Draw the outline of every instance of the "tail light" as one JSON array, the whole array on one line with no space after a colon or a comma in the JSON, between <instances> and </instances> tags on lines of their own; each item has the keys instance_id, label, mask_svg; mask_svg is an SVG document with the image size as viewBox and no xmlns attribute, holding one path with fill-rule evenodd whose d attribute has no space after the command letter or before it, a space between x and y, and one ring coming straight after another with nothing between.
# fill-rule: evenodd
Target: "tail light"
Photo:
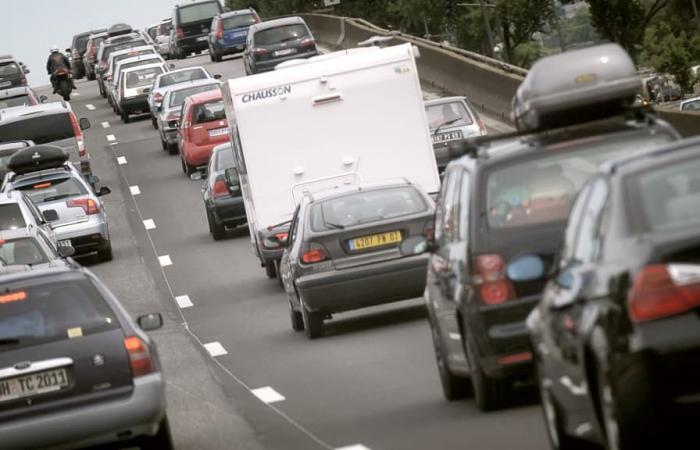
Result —
<instances>
[{"instance_id":1,"label":"tail light","mask_svg":"<svg viewBox=\"0 0 700 450\"><path fill-rule=\"evenodd\" d=\"M485 125L481 117L477 117L477 120L476 120L480 130L481 135L484 136L488 133Z\"/></svg>"},{"instance_id":2,"label":"tail light","mask_svg":"<svg viewBox=\"0 0 700 450\"><path fill-rule=\"evenodd\" d=\"M505 276L505 262L502 256L495 254L479 255L474 260L474 283L479 287L479 291L482 303L486 305L495 305L500 304L515 298L515 292L511 282Z\"/></svg>"},{"instance_id":3,"label":"tail light","mask_svg":"<svg viewBox=\"0 0 700 450\"><path fill-rule=\"evenodd\" d=\"M257 13L254 13L254 15L256 23L262 22L261 21L261 19Z\"/></svg>"},{"instance_id":4,"label":"tail light","mask_svg":"<svg viewBox=\"0 0 700 450\"><path fill-rule=\"evenodd\" d=\"M153 99L154 103L158 104L162 103L163 97L162 93L158 92L153 95Z\"/></svg>"},{"instance_id":5,"label":"tail light","mask_svg":"<svg viewBox=\"0 0 700 450\"><path fill-rule=\"evenodd\" d=\"M98 204L92 199L88 198L80 198L76 199L68 200L66 203L68 207L78 207L82 208L87 215L92 215L100 213L100 208Z\"/></svg>"},{"instance_id":6,"label":"tail light","mask_svg":"<svg viewBox=\"0 0 700 450\"><path fill-rule=\"evenodd\" d=\"M20 78L20 81L21 85L27 85L27 80L25 76L23 74Z\"/></svg>"},{"instance_id":7,"label":"tail light","mask_svg":"<svg viewBox=\"0 0 700 450\"><path fill-rule=\"evenodd\" d=\"M676 315L700 307L700 265L668 264L655 264L643 268L636 277L628 301L630 318L635 322L643 322Z\"/></svg>"},{"instance_id":8,"label":"tail light","mask_svg":"<svg viewBox=\"0 0 700 450\"><path fill-rule=\"evenodd\" d=\"M179 27L177 27L176 30L176 34L178 38L183 38L185 37L184 30L183 28Z\"/></svg>"},{"instance_id":9,"label":"tail light","mask_svg":"<svg viewBox=\"0 0 700 450\"><path fill-rule=\"evenodd\" d=\"M180 125L180 135L187 140L191 140L191 127L192 123L189 121L182 121Z\"/></svg>"},{"instance_id":10,"label":"tail light","mask_svg":"<svg viewBox=\"0 0 700 450\"><path fill-rule=\"evenodd\" d=\"M124 346L127 352L133 377L143 376L154 372L154 369L149 348L139 337L135 336L124 338Z\"/></svg>"},{"instance_id":11,"label":"tail light","mask_svg":"<svg viewBox=\"0 0 700 450\"><path fill-rule=\"evenodd\" d=\"M309 37L310 38L306 38L301 41L300 46L303 47L313 46L315 45L315 41L314 39Z\"/></svg>"},{"instance_id":12,"label":"tail light","mask_svg":"<svg viewBox=\"0 0 700 450\"><path fill-rule=\"evenodd\" d=\"M87 155L87 151L85 147L84 140L77 118L73 112L69 113L74 134L76 138L78 144L79 154L80 157L83 157Z\"/></svg>"},{"instance_id":13,"label":"tail light","mask_svg":"<svg viewBox=\"0 0 700 450\"><path fill-rule=\"evenodd\" d=\"M255 56L258 57L266 55L269 53L269 50L262 48L255 48L252 50Z\"/></svg>"},{"instance_id":14,"label":"tail light","mask_svg":"<svg viewBox=\"0 0 700 450\"><path fill-rule=\"evenodd\" d=\"M218 18L217 31L214 37L218 40L224 39L223 38L223 23L221 17Z\"/></svg>"},{"instance_id":15,"label":"tail light","mask_svg":"<svg viewBox=\"0 0 700 450\"><path fill-rule=\"evenodd\" d=\"M214 198L218 198L222 197L229 196L229 185L225 180L221 179L217 179L214 185L212 190L212 194Z\"/></svg>"},{"instance_id":16,"label":"tail light","mask_svg":"<svg viewBox=\"0 0 700 450\"><path fill-rule=\"evenodd\" d=\"M307 264L311 264L318 263L324 261L328 259L328 255L325 249L320 244L312 243L307 246L307 247L303 253L301 259L303 263Z\"/></svg>"}]
</instances>

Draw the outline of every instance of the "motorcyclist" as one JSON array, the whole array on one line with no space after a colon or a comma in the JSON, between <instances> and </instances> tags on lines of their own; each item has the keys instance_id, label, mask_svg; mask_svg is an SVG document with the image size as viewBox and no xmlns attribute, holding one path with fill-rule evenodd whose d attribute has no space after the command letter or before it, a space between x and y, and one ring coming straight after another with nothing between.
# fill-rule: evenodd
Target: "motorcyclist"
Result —
<instances>
[{"instance_id":1,"label":"motorcyclist","mask_svg":"<svg viewBox=\"0 0 700 450\"><path fill-rule=\"evenodd\" d=\"M69 60L64 54L60 52L58 46L55 45L51 47L51 52L48 58L46 68L47 72L50 76L50 80L53 87L53 93L56 94L58 90L58 81L55 75L56 71L60 69L65 69L71 72L71 65Z\"/></svg>"}]
</instances>

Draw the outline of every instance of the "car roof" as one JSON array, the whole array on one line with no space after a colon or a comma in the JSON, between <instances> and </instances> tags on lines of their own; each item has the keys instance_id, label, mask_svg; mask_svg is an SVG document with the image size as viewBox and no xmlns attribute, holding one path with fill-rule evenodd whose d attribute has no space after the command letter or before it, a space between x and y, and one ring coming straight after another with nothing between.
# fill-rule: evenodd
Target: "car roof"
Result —
<instances>
[{"instance_id":1,"label":"car roof","mask_svg":"<svg viewBox=\"0 0 700 450\"><path fill-rule=\"evenodd\" d=\"M18 120L22 120L31 117L70 112L71 110L70 105L65 102L62 101L58 102L43 103L36 105L29 105L13 107L0 110L0 123Z\"/></svg>"},{"instance_id":2,"label":"car roof","mask_svg":"<svg viewBox=\"0 0 700 450\"><path fill-rule=\"evenodd\" d=\"M26 86L20 86L18 87L9 88L0 90L0 98L5 98L12 97L24 94L28 95L31 91L30 87Z\"/></svg>"},{"instance_id":3,"label":"car roof","mask_svg":"<svg viewBox=\"0 0 700 450\"><path fill-rule=\"evenodd\" d=\"M69 265L53 266L37 268L33 268L26 266L13 265L0 268L0 274L3 274L0 278L2 284L6 284L35 278L39 279L48 277L63 276L68 279L71 278L86 278L89 272L85 269L76 265Z\"/></svg>"},{"instance_id":4,"label":"car roof","mask_svg":"<svg viewBox=\"0 0 700 450\"><path fill-rule=\"evenodd\" d=\"M254 12L252 8L244 8L246 9L241 9L227 12L220 14L220 17L223 18L233 17L233 16L249 14L254 14Z\"/></svg>"},{"instance_id":5,"label":"car roof","mask_svg":"<svg viewBox=\"0 0 700 450\"><path fill-rule=\"evenodd\" d=\"M94 34L105 32L108 31L105 29L94 29L96 30L92 30L79 33L74 35L73 38L74 39L78 37L87 36Z\"/></svg>"},{"instance_id":6,"label":"car roof","mask_svg":"<svg viewBox=\"0 0 700 450\"><path fill-rule=\"evenodd\" d=\"M14 141L0 142L0 152L11 150L20 150L34 145L34 142L30 140L18 140Z\"/></svg>"},{"instance_id":7,"label":"car roof","mask_svg":"<svg viewBox=\"0 0 700 450\"><path fill-rule=\"evenodd\" d=\"M255 24L251 25L250 29L252 33L259 31L280 26L288 25L293 24L305 24L305 22L302 18L297 16L292 16L294 17L289 17L265 21Z\"/></svg>"},{"instance_id":8,"label":"car roof","mask_svg":"<svg viewBox=\"0 0 700 450\"><path fill-rule=\"evenodd\" d=\"M461 96L452 96L448 97L443 97L424 101L425 106L431 106L444 104L458 102L465 102L467 97Z\"/></svg>"},{"instance_id":9,"label":"car roof","mask_svg":"<svg viewBox=\"0 0 700 450\"><path fill-rule=\"evenodd\" d=\"M176 9L179 8L190 6L195 4L206 3L210 3L216 1L217 1L218 4L218 0L200 0L196 1L193 1L188 3L184 3L176 4L175 7Z\"/></svg>"},{"instance_id":10,"label":"car roof","mask_svg":"<svg viewBox=\"0 0 700 450\"><path fill-rule=\"evenodd\" d=\"M1 194L0 195L0 204L4 204L17 203L24 201L23 193L19 191L14 190Z\"/></svg>"},{"instance_id":11,"label":"car roof","mask_svg":"<svg viewBox=\"0 0 700 450\"><path fill-rule=\"evenodd\" d=\"M683 100L680 104L682 105L681 106L688 103L695 102L699 100L700 100L700 95L699 97L695 97Z\"/></svg>"},{"instance_id":12,"label":"car roof","mask_svg":"<svg viewBox=\"0 0 700 450\"><path fill-rule=\"evenodd\" d=\"M221 85L221 82L215 79L207 79L189 80L166 87L166 96L172 92L180 91L181 90L202 85Z\"/></svg>"},{"instance_id":13,"label":"car roof","mask_svg":"<svg viewBox=\"0 0 700 450\"><path fill-rule=\"evenodd\" d=\"M307 197L310 203L314 203L340 197L352 193L367 191L371 191L391 188L404 187L412 187L420 189L417 185L415 185L406 179L389 179L364 183L343 185L338 187L326 189L308 194Z\"/></svg>"},{"instance_id":14,"label":"car roof","mask_svg":"<svg viewBox=\"0 0 700 450\"><path fill-rule=\"evenodd\" d=\"M12 229L8 229L0 230L0 240L16 239L18 238L33 237L37 235L36 227L21 227L23 228Z\"/></svg>"},{"instance_id":15,"label":"car roof","mask_svg":"<svg viewBox=\"0 0 700 450\"><path fill-rule=\"evenodd\" d=\"M149 50L153 49L153 46L149 45L140 45L135 47L131 47L113 52L110 54L110 58L111 58L132 52L144 50ZM144 55L140 55L138 56L142 56Z\"/></svg>"},{"instance_id":16,"label":"car roof","mask_svg":"<svg viewBox=\"0 0 700 450\"><path fill-rule=\"evenodd\" d=\"M161 77L170 74L194 70L199 70L203 71L208 74L210 73L202 66L191 66L193 67L188 67L176 69L174 69L159 75L158 77ZM181 83L176 83L179 84Z\"/></svg>"},{"instance_id":17,"label":"car roof","mask_svg":"<svg viewBox=\"0 0 700 450\"><path fill-rule=\"evenodd\" d=\"M209 102L215 100L222 100L223 96L220 90L210 90L212 91L207 91L193 95L188 97L190 102L194 104L199 104Z\"/></svg>"},{"instance_id":18,"label":"car roof","mask_svg":"<svg viewBox=\"0 0 700 450\"><path fill-rule=\"evenodd\" d=\"M694 137L670 143L642 153L617 159L609 162L601 167L601 172L608 174L614 174L618 172L626 174L639 171L643 171L650 168L658 166L664 162L680 158L684 158L690 154L697 155L700 148L700 137Z\"/></svg>"},{"instance_id":19,"label":"car roof","mask_svg":"<svg viewBox=\"0 0 700 450\"><path fill-rule=\"evenodd\" d=\"M16 61L16 58L13 56L9 54L4 54L6 55L0 55L0 62Z\"/></svg>"},{"instance_id":20,"label":"car roof","mask_svg":"<svg viewBox=\"0 0 700 450\"><path fill-rule=\"evenodd\" d=\"M122 70L121 74L126 74L137 71L145 69L147 69L155 67L163 67L163 63L154 63L150 64L147 64L141 65L134 67L132 67Z\"/></svg>"},{"instance_id":21,"label":"car roof","mask_svg":"<svg viewBox=\"0 0 700 450\"><path fill-rule=\"evenodd\" d=\"M103 42L103 45L107 46L112 45L116 45L138 40L146 40L141 34L136 32L133 32L128 34L120 35L110 37Z\"/></svg>"}]
</instances>

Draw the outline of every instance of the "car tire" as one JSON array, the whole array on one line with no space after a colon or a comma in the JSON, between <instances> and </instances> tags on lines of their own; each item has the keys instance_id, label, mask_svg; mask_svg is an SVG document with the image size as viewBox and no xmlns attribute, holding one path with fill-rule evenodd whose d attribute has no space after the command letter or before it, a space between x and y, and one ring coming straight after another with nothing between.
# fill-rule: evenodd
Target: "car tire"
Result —
<instances>
[{"instance_id":1,"label":"car tire","mask_svg":"<svg viewBox=\"0 0 700 450\"><path fill-rule=\"evenodd\" d=\"M584 450L589 447L582 442L566 434L563 424L563 419L561 415L561 409L555 400L548 387L544 386L541 368L538 365L536 379L539 390L544 421L546 430L552 450Z\"/></svg>"},{"instance_id":2,"label":"car tire","mask_svg":"<svg viewBox=\"0 0 700 450\"><path fill-rule=\"evenodd\" d=\"M177 143L175 144L167 144L167 148L169 155L176 155L180 152L179 151Z\"/></svg>"},{"instance_id":3,"label":"car tire","mask_svg":"<svg viewBox=\"0 0 700 450\"><path fill-rule=\"evenodd\" d=\"M161 422L157 434L153 436L144 436L139 439L137 443L138 446L143 449L149 449L170 450L174 449L168 419L166 415Z\"/></svg>"},{"instance_id":4,"label":"car tire","mask_svg":"<svg viewBox=\"0 0 700 450\"><path fill-rule=\"evenodd\" d=\"M122 110L120 115L121 117L121 119L125 124L130 122L129 113L126 111Z\"/></svg>"},{"instance_id":5,"label":"car tire","mask_svg":"<svg viewBox=\"0 0 700 450\"><path fill-rule=\"evenodd\" d=\"M270 264L271 263L267 263L264 267L266 275L269 279L273 279L277 277L277 273L276 266L274 263Z\"/></svg>"},{"instance_id":6,"label":"car tire","mask_svg":"<svg viewBox=\"0 0 700 450\"><path fill-rule=\"evenodd\" d=\"M472 339L468 336L466 344L467 348L467 357L470 364L472 388L476 405L480 410L484 412L496 410L504 405L511 389L511 382L507 379L500 379L492 378L485 374L479 363Z\"/></svg>"},{"instance_id":7,"label":"car tire","mask_svg":"<svg viewBox=\"0 0 700 450\"><path fill-rule=\"evenodd\" d=\"M108 262L113 260L113 252L111 242L111 240L104 249L100 250L99 249L97 253L99 261L102 262Z\"/></svg>"},{"instance_id":8,"label":"car tire","mask_svg":"<svg viewBox=\"0 0 700 450\"><path fill-rule=\"evenodd\" d=\"M152 116L151 119L152 124L153 128L157 130L158 129L158 125L157 120L156 118Z\"/></svg>"},{"instance_id":9,"label":"car tire","mask_svg":"<svg viewBox=\"0 0 700 450\"><path fill-rule=\"evenodd\" d=\"M324 324L323 319L324 317L322 313L317 311L310 311L301 299L301 304L303 324L306 337L311 340L323 337L324 333Z\"/></svg>"},{"instance_id":10,"label":"car tire","mask_svg":"<svg viewBox=\"0 0 700 450\"><path fill-rule=\"evenodd\" d=\"M432 320L430 322L431 333L437 365L444 397L449 401L459 400L471 396L472 392L472 384L470 378L457 376L451 373L447 363L447 359L444 354L437 329Z\"/></svg>"},{"instance_id":11,"label":"car tire","mask_svg":"<svg viewBox=\"0 0 700 450\"><path fill-rule=\"evenodd\" d=\"M161 146L163 151L168 151L169 149L169 147L166 141L162 139L162 136L160 140L161 142Z\"/></svg>"},{"instance_id":12,"label":"car tire","mask_svg":"<svg viewBox=\"0 0 700 450\"><path fill-rule=\"evenodd\" d=\"M185 161L184 157L181 157L181 159L182 167L183 171L188 178L197 171L197 169L189 164Z\"/></svg>"},{"instance_id":13,"label":"car tire","mask_svg":"<svg viewBox=\"0 0 700 450\"><path fill-rule=\"evenodd\" d=\"M279 260L275 260L274 264L276 273L277 273L277 278L276 276L279 286L282 287L284 290L284 285L281 274L280 269L280 262Z\"/></svg>"},{"instance_id":14,"label":"car tire","mask_svg":"<svg viewBox=\"0 0 700 450\"><path fill-rule=\"evenodd\" d=\"M218 224L215 218L211 212L207 211L207 218L210 232L212 236L215 241L221 240L226 237L226 230L224 224Z\"/></svg>"},{"instance_id":15,"label":"car tire","mask_svg":"<svg viewBox=\"0 0 700 450\"><path fill-rule=\"evenodd\" d=\"M98 82L98 87L100 95L104 98L107 98L106 93L104 89L103 84Z\"/></svg>"},{"instance_id":16,"label":"car tire","mask_svg":"<svg viewBox=\"0 0 700 450\"><path fill-rule=\"evenodd\" d=\"M303 316L300 311L295 311L291 301L289 301L290 318L291 324L293 331L298 332L304 331L304 325Z\"/></svg>"}]
</instances>

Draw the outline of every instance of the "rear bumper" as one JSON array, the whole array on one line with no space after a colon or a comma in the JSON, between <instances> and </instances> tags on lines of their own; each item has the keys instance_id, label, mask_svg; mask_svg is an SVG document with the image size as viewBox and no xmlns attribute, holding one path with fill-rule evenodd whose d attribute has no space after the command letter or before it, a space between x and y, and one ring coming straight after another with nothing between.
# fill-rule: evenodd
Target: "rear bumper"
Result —
<instances>
[{"instance_id":1,"label":"rear bumper","mask_svg":"<svg viewBox=\"0 0 700 450\"><path fill-rule=\"evenodd\" d=\"M229 54L239 53L244 51L246 46L245 38L241 40L238 40L232 43L227 43L220 41L215 41L213 45L214 50L220 55Z\"/></svg>"},{"instance_id":2,"label":"rear bumper","mask_svg":"<svg viewBox=\"0 0 700 450\"><path fill-rule=\"evenodd\" d=\"M192 166L199 167L207 165L213 150L215 146L225 142L224 140L220 142L215 142L201 146L198 146L190 142L189 142L182 146L181 152L186 162Z\"/></svg>"},{"instance_id":3,"label":"rear bumper","mask_svg":"<svg viewBox=\"0 0 700 450\"><path fill-rule=\"evenodd\" d=\"M104 249L109 243L109 232L107 222L92 219L87 222L59 226L54 229L57 240L70 240L71 244L75 249L77 254L84 254Z\"/></svg>"},{"instance_id":4,"label":"rear bumper","mask_svg":"<svg viewBox=\"0 0 700 450\"><path fill-rule=\"evenodd\" d=\"M167 129L163 129L162 135L163 133L164 140L167 144L173 146L177 146L178 142L178 130L175 128L165 128Z\"/></svg>"},{"instance_id":5,"label":"rear bumper","mask_svg":"<svg viewBox=\"0 0 700 450\"><path fill-rule=\"evenodd\" d=\"M165 414L165 403L164 382L161 374L157 373L134 379L134 389L130 396L120 399L72 409L62 410L54 413L29 417L0 424L0 438L3 448L37 448L56 449L73 448L119 441L118 434L131 432L129 439L141 435L153 435L157 432L159 424Z\"/></svg>"},{"instance_id":6,"label":"rear bumper","mask_svg":"<svg viewBox=\"0 0 700 450\"><path fill-rule=\"evenodd\" d=\"M242 197L229 197L231 198L219 199L212 202L207 206L213 215L216 221L228 227L241 225L247 222L247 218Z\"/></svg>"},{"instance_id":7,"label":"rear bumper","mask_svg":"<svg viewBox=\"0 0 700 450\"><path fill-rule=\"evenodd\" d=\"M148 95L144 94L139 96L121 99L119 102L119 110L129 113L134 112L150 112L148 101Z\"/></svg>"},{"instance_id":8,"label":"rear bumper","mask_svg":"<svg viewBox=\"0 0 700 450\"><path fill-rule=\"evenodd\" d=\"M294 59L307 58L319 55L317 50L313 50L302 53L298 53L286 56L263 61L254 61L254 68L257 73L271 71L279 64L286 61Z\"/></svg>"},{"instance_id":9,"label":"rear bumper","mask_svg":"<svg viewBox=\"0 0 700 450\"><path fill-rule=\"evenodd\" d=\"M188 52L203 50L208 48L208 43L207 34L200 34L202 35L190 36L184 38L180 38L175 41L175 46L185 52L190 53ZM202 40L198 39L202 38Z\"/></svg>"},{"instance_id":10,"label":"rear bumper","mask_svg":"<svg viewBox=\"0 0 700 450\"><path fill-rule=\"evenodd\" d=\"M425 287L427 255L417 255L356 267L301 276L295 282L300 296L310 310L329 312L339 312L418 297L423 294Z\"/></svg>"}]
</instances>

